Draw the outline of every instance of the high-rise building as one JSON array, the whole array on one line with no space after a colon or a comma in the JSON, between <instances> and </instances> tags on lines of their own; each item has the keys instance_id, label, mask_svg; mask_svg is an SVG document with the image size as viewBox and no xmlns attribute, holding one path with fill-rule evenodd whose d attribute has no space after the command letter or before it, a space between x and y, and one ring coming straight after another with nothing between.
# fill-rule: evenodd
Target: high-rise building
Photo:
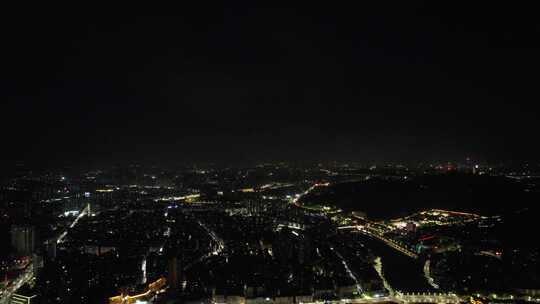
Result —
<instances>
[{"instance_id":1,"label":"high-rise building","mask_svg":"<svg viewBox=\"0 0 540 304\"><path fill-rule=\"evenodd\" d=\"M34 250L36 239L36 235L34 227L25 225L19 226L12 226L11 231L11 242L12 246L17 254L22 255L31 255Z\"/></svg>"},{"instance_id":2,"label":"high-rise building","mask_svg":"<svg viewBox=\"0 0 540 304\"><path fill-rule=\"evenodd\" d=\"M56 259L56 251L57 239L55 238L51 238L44 242L46 256L50 259L52 260Z\"/></svg>"},{"instance_id":3,"label":"high-rise building","mask_svg":"<svg viewBox=\"0 0 540 304\"><path fill-rule=\"evenodd\" d=\"M169 286L173 291L177 291L179 286L178 275L178 261L176 256L174 256L169 259L168 276L168 282Z\"/></svg>"},{"instance_id":4,"label":"high-rise building","mask_svg":"<svg viewBox=\"0 0 540 304\"><path fill-rule=\"evenodd\" d=\"M416 224L412 222L408 222L405 227L405 230L409 233L415 233L416 231Z\"/></svg>"},{"instance_id":5,"label":"high-rise building","mask_svg":"<svg viewBox=\"0 0 540 304\"><path fill-rule=\"evenodd\" d=\"M44 263L43 258L41 255L34 253L32 255L32 270L35 278L38 274L41 268L42 269L44 267Z\"/></svg>"}]
</instances>

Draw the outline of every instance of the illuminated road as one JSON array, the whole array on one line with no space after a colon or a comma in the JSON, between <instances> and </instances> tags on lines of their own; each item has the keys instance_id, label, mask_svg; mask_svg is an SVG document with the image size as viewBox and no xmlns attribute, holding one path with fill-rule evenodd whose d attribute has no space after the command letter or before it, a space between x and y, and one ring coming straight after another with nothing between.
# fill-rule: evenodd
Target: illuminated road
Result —
<instances>
[{"instance_id":1,"label":"illuminated road","mask_svg":"<svg viewBox=\"0 0 540 304\"><path fill-rule=\"evenodd\" d=\"M394 296L375 298L366 298L344 299L328 301L324 301L304 302L304 304L314 304L331 303L335 304L340 303L340 304L347 303L367 303L365 304L374 303L437 303L454 304L463 303L466 299L466 297L461 297L455 294L451 293L428 293L406 294L401 294L401 293Z\"/></svg>"},{"instance_id":2,"label":"illuminated road","mask_svg":"<svg viewBox=\"0 0 540 304\"><path fill-rule=\"evenodd\" d=\"M308 194L312 191L318 187L327 186L329 186L329 183L326 183L322 184L316 183L309 188L303 192L299 194L295 197L291 199L290 203L295 205L299 207L305 207L301 205L298 202L302 197Z\"/></svg>"},{"instance_id":3,"label":"illuminated road","mask_svg":"<svg viewBox=\"0 0 540 304\"><path fill-rule=\"evenodd\" d=\"M218 248L211 254L216 255L218 254L225 248L224 241L216 235L214 231L209 228L203 223L200 221L198 221L199 225L207 232L214 241L218 244Z\"/></svg>"},{"instance_id":4,"label":"illuminated road","mask_svg":"<svg viewBox=\"0 0 540 304\"><path fill-rule=\"evenodd\" d=\"M379 232L362 225L355 226L343 226L338 229L355 229L360 232L364 234L377 239L385 243L385 244L412 258L417 259L418 255L409 249L403 246L399 243L395 241L384 236Z\"/></svg>"},{"instance_id":5,"label":"illuminated road","mask_svg":"<svg viewBox=\"0 0 540 304\"><path fill-rule=\"evenodd\" d=\"M462 303L464 299L456 294L450 293L419 293L405 294L399 293L393 298L398 301L396 302L407 303Z\"/></svg>"},{"instance_id":6,"label":"illuminated road","mask_svg":"<svg viewBox=\"0 0 540 304\"><path fill-rule=\"evenodd\" d=\"M331 303L335 304L340 303L340 304L347 303L363 303L367 304L372 303L435 303L456 304L464 302L465 298L451 293L446 294L440 293L421 293L417 294L399 294L395 296L384 297L376 298L365 298L345 299L325 301L303 302L305 304L314 304Z\"/></svg>"},{"instance_id":7,"label":"illuminated road","mask_svg":"<svg viewBox=\"0 0 540 304\"><path fill-rule=\"evenodd\" d=\"M350 269L345 259L339 252L335 251L333 247L330 247L331 250L340 258L345 269L348 274L354 281L355 282L358 294L363 294L363 290L358 280L354 274Z\"/></svg>"},{"instance_id":8,"label":"illuminated road","mask_svg":"<svg viewBox=\"0 0 540 304\"><path fill-rule=\"evenodd\" d=\"M412 258L417 259L418 255L414 252L400 243L392 239L385 237L383 233L387 232L382 226L375 222L370 221L367 219L358 215L354 211L351 216L356 219L366 223L365 225L359 225L343 226L338 229L355 229L364 234L370 236L379 240L383 242L387 245Z\"/></svg>"},{"instance_id":9,"label":"illuminated road","mask_svg":"<svg viewBox=\"0 0 540 304\"><path fill-rule=\"evenodd\" d=\"M9 301L12 295L22 286L33 278L33 269L32 271L33 266L32 263L29 263L25 270L20 274L18 278L13 281L6 289L4 289L2 294L0 298L0 304L5 304L9 303Z\"/></svg>"},{"instance_id":10,"label":"illuminated road","mask_svg":"<svg viewBox=\"0 0 540 304\"><path fill-rule=\"evenodd\" d=\"M27 282L31 280L33 277L32 263L30 263L20 275L4 290L0 298L0 304L5 304L9 303L9 300L13 293L14 293L22 286ZM73 228L78 222L81 218L88 214L90 206L88 204L80 213L70 225L69 228L60 235L57 240L57 243L62 243L67 235L69 229Z\"/></svg>"},{"instance_id":11,"label":"illuminated road","mask_svg":"<svg viewBox=\"0 0 540 304\"><path fill-rule=\"evenodd\" d=\"M435 282L434 278L431 276L430 271L430 260L426 260L423 268L424 272L424 275L427 281L433 288L438 289L439 289L439 287Z\"/></svg>"},{"instance_id":12,"label":"illuminated road","mask_svg":"<svg viewBox=\"0 0 540 304\"><path fill-rule=\"evenodd\" d=\"M214 231L209 228L203 223L199 220L198 223L209 235L217 244L217 249L212 252L210 252L207 254L202 256L196 260L189 264L184 267L184 270L188 269L194 265L208 258L213 255L217 255L221 253L225 248L225 245L223 240L216 235Z\"/></svg>"},{"instance_id":13,"label":"illuminated road","mask_svg":"<svg viewBox=\"0 0 540 304\"><path fill-rule=\"evenodd\" d=\"M165 292L166 282L167 282L165 278L159 278L159 279L149 284L147 290L142 293L134 295L129 295L123 294L115 296L109 298L109 304L143 303L153 303L152 298L156 295Z\"/></svg>"},{"instance_id":14,"label":"illuminated road","mask_svg":"<svg viewBox=\"0 0 540 304\"><path fill-rule=\"evenodd\" d=\"M71 224L67 230L65 231L58 237L57 242L58 244L62 243L67 235L69 229L73 228L78 222L81 218L88 214L90 207L90 206L88 203L87 205L80 213Z\"/></svg>"},{"instance_id":15,"label":"illuminated road","mask_svg":"<svg viewBox=\"0 0 540 304\"><path fill-rule=\"evenodd\" d=\"M375 263L374 267L379 276L382 281L385 288L389 293L391 295L395 294L393 289L386 279L383 272L382 268L383 268L382 262L380 257L378 257L375 259Z\"/></svg>"}]
</instances>

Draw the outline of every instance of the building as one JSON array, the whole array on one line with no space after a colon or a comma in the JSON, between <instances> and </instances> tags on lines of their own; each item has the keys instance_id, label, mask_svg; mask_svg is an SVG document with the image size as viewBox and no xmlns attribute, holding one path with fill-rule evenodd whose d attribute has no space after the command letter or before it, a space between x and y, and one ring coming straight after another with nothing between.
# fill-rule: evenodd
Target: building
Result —
<instances>
[{"instance_id":1,"label":"building","mask_svg":"<svg viewBox=\"0 0 540 304\"><path fill-rule=\"evenodd\" d=\"M56 252L57 240L54 238L50 238L52 239L48 239L44 244L45 248L45 252L48 259L52 260L56 259Z\"/></svg>"},{"instance_id":2,"label":"building","mask_svg":"<svg viewBox=\"0 0 540 304\"><path fill-rule=\"evenodd\" d=\"M36 302L37 295L25 295L14 293L16 294L13 294L10 300L10 304L27 304L36 303L37 301Z\"/></svg>"},{"instance_id":3,"label":"building","mask_svg":"<svg viewBox=\"0 0 540 304\"><path fill-rule=\"evenodd\" d=\"M43 258L41 255L34 253L32 255L32 269L34 277L35 277L38 275L40 268L41 270L44 266L44 263Z\"/></svg>"},{"instance_id":4,"label":"building","mask_svg":"<svg viewBox=\"0 0 540 304\"><path fill-rule=\"evenodd\" d=\"M409 233L415 233L416 231L416 224L412 222L408 222L405 227L405 230Z\"/></svg>"},{"instance_id":5,"label":"building","mask_svg":"<svg viewBox=\"0 0 540 304\"><path fill-rule=\"evenodd\" d=\"M169 284L169 286L173 291L177 291L179 286L178 273L178 260L176 256L174 256L169 259L168 272L168 278L167 280Z\"/></svg>"},{"instance_id":6,"label":"building","mask_svg":"<svg viewBox=\"0 0 540 304\"><path fill-rule=\"evenodd\" d=\"M31 255L34 250L36 241L36 235L34 227L25 225L23 226L12 226L11 231L11 243L13 248L17 254L21 255L25 255L27 256Z\"/></svg>"}]
</instances>

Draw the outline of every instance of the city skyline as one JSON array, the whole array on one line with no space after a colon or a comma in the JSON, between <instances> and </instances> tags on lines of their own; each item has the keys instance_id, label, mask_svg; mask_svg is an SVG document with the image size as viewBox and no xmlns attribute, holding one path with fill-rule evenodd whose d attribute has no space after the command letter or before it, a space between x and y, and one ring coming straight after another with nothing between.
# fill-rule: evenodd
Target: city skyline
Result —
<instances>
[{"instance_id":1,"label":"city skyline","mask_svg":"<svg viewBox=\"0 0 540 304\"><path fill-rule=\"evenodd\" d=\"M181 3L155 11L150 3L124 5L89 3L11 3L1 8L0 129L0 304L417 304L421 303L474 304L540 304L540 245L536 240L540 195L540 115L538 82L540 66L540 23L536 8L528 3L428 2L289 3L285 6L236 2Z\"/></svg>"},{"instance_id":2,"label":"city skyline","mask_svg":"<svg viewBox=\"0 0 540 304\"><path fill-rule=\"evenodd\" d=\"M0 183L0 242L6 246L0 247L0 303L104 303L115 304L138 303L221 303L242 304L321 303L477 303L538 302L538 245L531 241L530 230L534 232L540 192L540 167L491 166L470 161L465 163L415 166L397 165L319 164L303 165L282 163L240 167L204 166L119 166L91 169L22 170Z\"/></svg>"}]
</instances>

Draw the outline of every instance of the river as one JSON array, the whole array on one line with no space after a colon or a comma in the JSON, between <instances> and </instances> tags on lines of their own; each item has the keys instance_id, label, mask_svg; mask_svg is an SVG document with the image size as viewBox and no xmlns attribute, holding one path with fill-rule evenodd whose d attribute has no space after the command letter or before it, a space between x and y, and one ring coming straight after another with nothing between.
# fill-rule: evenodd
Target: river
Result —
<instances>
[{"instance_id":1,"label":"river","mask_svg":"<svg viewBox=\"0 0 540 304\"><path fill-rule=\"evenodd\" d=\"M374 255L380 257L382 266L383 275L394 291L409 292L432 292L436 290L430 286L424 275L424 269L423 271L424 262L420 259L413 259L392 248L380 241L365 235L361 235L358 239L362 242L372 251Z\"/></svg>"}]
</instances>

